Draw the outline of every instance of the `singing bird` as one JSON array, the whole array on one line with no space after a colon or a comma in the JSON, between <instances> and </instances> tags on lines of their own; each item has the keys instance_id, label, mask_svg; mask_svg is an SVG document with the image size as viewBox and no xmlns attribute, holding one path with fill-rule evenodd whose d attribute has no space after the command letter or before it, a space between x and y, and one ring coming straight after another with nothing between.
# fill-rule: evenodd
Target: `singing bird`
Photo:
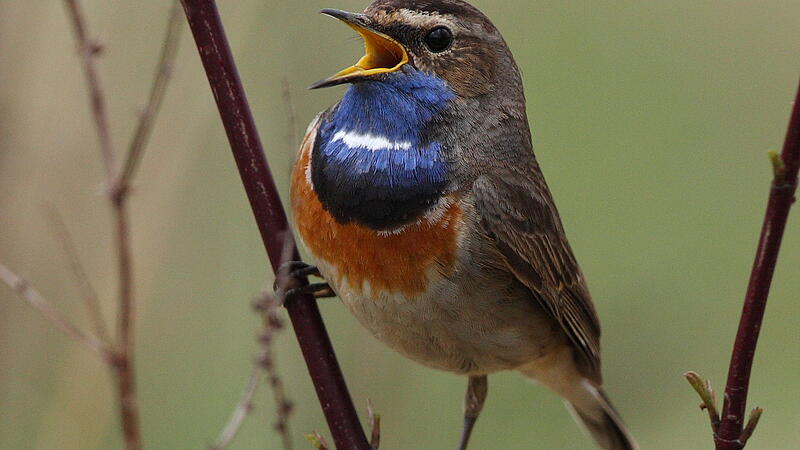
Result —
<instances>
[{"instance_id":1,"label":"singing bird","mask_svg":"<svg viewBox=\"0 0 800 450\"><path fill-rule=\"evenodd\" d=\"M520 72L508 46L494 24L476 8L462 0L376 0L362 14L330 9L321 12L344 22L363 38L367 52L355 65L311 86L318 88L350 84L341 101L316 117L309 127L292 174L291 199L296 230L317 265L288 264L286 271L296 276L316 274L327 281L291 291L327 296L335 293L370 333L396 351L426 366L468 376L464 425L460 448L465 448L487 395L487 374L513 369L559 394L602 449L638 449L602 388L599 322L584 278L566 238L562 223L533 151Z\"/></svg>"}]
</instances>

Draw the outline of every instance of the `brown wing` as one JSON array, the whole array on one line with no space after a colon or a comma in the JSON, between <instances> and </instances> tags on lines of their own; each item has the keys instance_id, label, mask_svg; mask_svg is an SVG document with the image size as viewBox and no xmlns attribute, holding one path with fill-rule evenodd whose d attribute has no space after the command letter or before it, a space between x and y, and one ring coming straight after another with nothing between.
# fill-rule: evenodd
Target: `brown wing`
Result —
<instances>
[{"instance_id":1,"label":"brown wing","mask_svg":"<svg viewBox=\"0 0 800 450\"><path fill-rule=\"evenodd\" d=\"M482 176L474 184L473 189L476 201L476 206L486 231L494 238L512 273L531 290L544 307L560 324L577 350L575 359L585 375L600 381L600 325L582 274L566 238L556 209L543 177L536 166L533 171L512 170L502 176Z\"/></svg>"}]
</instances>

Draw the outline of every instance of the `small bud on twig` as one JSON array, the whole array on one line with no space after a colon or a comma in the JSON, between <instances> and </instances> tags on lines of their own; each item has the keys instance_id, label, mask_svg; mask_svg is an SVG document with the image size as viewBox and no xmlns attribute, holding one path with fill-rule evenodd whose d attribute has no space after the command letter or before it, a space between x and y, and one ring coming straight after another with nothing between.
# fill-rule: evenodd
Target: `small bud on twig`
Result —
<instances>
[{"instance_id":1,"label":"small bud on twig","mask_svg":"<svg viewBox=\"0 0 800 450\"><path fill-rule=\"evenodd\" d=\"M773 150L769 152L769 156L773 167L774 179L774 185L779 186L785 184L786 172L786 167L784 162L780 154L776 151Z\"/></svg>"},{"instance_id":2,"label":"small bud on twig","mask_svg":"<svg viewBox=\"0 0 800 450\"><path fill-rule=\"evenodd\" d=\"M721 421L716 405L716 396L711 386L710 381L706 380L705 381L696 373L691 371L684 374L685 377L699 395L702 401L700 405L700 409L705 409L708 413L714 433L718 431L719 425Z\"/></svg>"},{"instance_id":3,"label":"small bud on twig","mask_svg":"<svg viewBox=\"0 0 800 450\"><path fill-rule=\"evenodd\" d=\"M312 446L318 450L329 450L330 448L325 439L319 432L313 432L315 433L306 435L306 439L310 442Z\"/></svg>"},{"instance_id":4,"label":"small bud on twig","mask_svg":"<svg viewBox=\"0 0 800 450\"><path fill-rule=\"evenodd\" d=\"M756 428L763 413L763 408L756 407L751 413L747 424L741 435L740 440L745 445L753 434Z\"/></svg>"}]
</instances>

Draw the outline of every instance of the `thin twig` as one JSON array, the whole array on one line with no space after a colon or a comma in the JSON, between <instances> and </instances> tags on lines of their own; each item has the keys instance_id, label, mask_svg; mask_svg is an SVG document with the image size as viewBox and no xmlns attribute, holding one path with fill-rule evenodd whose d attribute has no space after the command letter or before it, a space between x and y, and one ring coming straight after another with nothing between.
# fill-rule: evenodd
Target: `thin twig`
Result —
<instances>
[{"instance_id":1,"label":"thin twig","mask_svg":"<svg viewBox=\"0 0 800 450\"><path fill-rule=\"evenodd\" d=\"M273 293L265 291L254 303L254 308L262 315L264 322L264 330L259 339L260 350L243 395L232 413L228 422L213 445L208 450L223 450L230 446L248 416L254 408L253 400L262 378L266 378L273 394L277 409L275 429L281 435L284 450L289 450L293 449L288 423L293 407L291 403L287 398L282 381L277 372L274 360L273 349L274 339L276 335L284 326L277 314L278 305Z\"/></svg>"},{"instance_id":2,"label":"thin twig","mask_svg":"<svg viewBox=\"0 0 800 450\"><path fill-rule=\"evenodd\" d=\"M238 433L247 417L254 408L253 399L264 375L262 368L258 365L255 365L250 376L246 387L241 399L235 408L228 422L220 434L215 444L208 449L210 450L223 450L229 447Z\"/></svg>"},{"instance_id":3,"label":"thin twig","mask_svg":"<svg viewBox=\"0 0 800 450\"><path fill-rule=\"evenodd\" d=\"M61 245L71 271L78 287L82 291L85 307L93 324L95 331L100 339L105 342L112 342L102 312L99 301L99 297L88 276L88 273L80 259L77 248L71 235L60 213L56 207L50 205L47 209L48 217L56 239Z\"/></svg>"},{"instance_id":4,"label":"thin twig","mask_svg":"<svg viewBox=\"0 0 800 450\"><path fill-rule=\"evenodd\" d=\"M745 447L745 442L742 438L744 431L744 422L750 378L759 334L762 324L770 288L791 206L794 202L798 183L798 171L800 167L800 87L798 87L780 162L773 157L774 176L763 226L732 354L725 392L725 398L719 430L715 437L717 450L739 450ZM758 420L753 420L747 432L751 434Z\"/></svg>"},{"instance_id":5,"label":"thin twig","mask_svg":"<svg viewBox=\"0 0 800 450\"><path fill-rule=\"evenodd\" d=\"M274 355L274 338L284 327L283 321L278 317L278 303L272 293L265 293L257 304L257 308L263 313L264 331L260 339L262 350L259 360L259 365L267 373L267 382L271 389L276 407L276 421L274 427L281 437L284 450L292 450L293 446L289 426L289 419L293 409L293 405L288 399L282 380L279 375L276 367Z\"/></svg>"},{"instance_id":6,"label":"thin twig","mask_svg":"<svg viewBox=\"0 0 800 450\"><path fill-rule=\"evenodd\" d=\"M142 448L139 421L139 413L136 388L134 364L135 324L135 312L133 274L127 203L127 190L122 190L111 199L115 218L115 245L117 253L119 285L119 294L118 349L119 357L114 365L117 381L118 392L120 403L125 444L127 450L137 450Z\"/></svg>"},{"instance_id":7,"label":"thin twig","mask_svg":"<svg viewBox=\"0 0 800 450\"><path fill-rule=\"evenodd\" d=\"M159 110L162 104L173 70L174 62L178 51L182 26L183 25L179 0L175 0L171 9L169 17L166 36L162 46L160 59L156 69L156 72L147 103L140 117L136 129L128 147L127 154L117 181L117 186L127 186L133 177L140 162L153 128Z\"/></svg>"},{"instance_id":8,"label":"thin twig","mask_svg":"<svg viewBox=\"0 0 800 450\"><path fill-rule=\"evenodd\" d=\"M174 3L169 19L160 59L146 109L142 115L130 145L123 169L118 178L109 181L112 186L110 198L115 218L115 245L117 253L119 284L119 311L118 330L119 352L121 357L115 366L118 383L118 393L120 398L124 437L128 450L141 448L138 405L134 365L135 345L135 327L136 311L130 229L127 205L129 194L129 184L132 180L138 163L146 147L149 135L158 113L169 81L173 63L177 54L180 26L178 2Z\"/></svg>"},{"instance_id":9,"label":"thin twig","mask_svg":"<svg viewBox=\"0 0 800 450\"><path fill-rule=\"evenodd\" d=\"M139 450L142 446L134 364L135 352L135 304L130 229L127 204L130 183L145 146L164 94L177 47L178 33L178 15L174 6L171 16L161 58L149 100L130 145L123 170L118 172L110 133L106 107L106 101L96 68L95 57L101 47L89 41L85 16L78 0L64 0L73 25L90 95L93 116L100 144L101 153L106 170L106 180L109 187L108 193L114 218L114 246L117 254L119 307L117 325L118 346L111 366L115 374L125 446L129 450Z\"/></svg>"},{"instance_id":10,"label":"thin twig","mask_svg":"<svg viewBox=\"0 0 800 450\"><path fill-rule=\"evenodd\" d=\"M23 278L12 271L4 265L0 264L0 280L14 291L16 295L36 309L43 317L69 337L98 355L105 363L113 360L113 350L105 343L94 335L83 332L53 306L38 290L33 287Z\"/></svg>"},{"instance_id":11,"label":"thin twig","mask_svg":"<svg viewBox=\"0 0 800 450\"><path fill-rule=\"evenodd\" d=\"M77 41L78 52L83 69L89 91L91 107L97 134L99 141L99 146L108 181L113 180L116 171L115 160L104 92L96 66L96 57L102 50L102 46L92 41L89 35L85 17L79 0L64 0L69 14Z\"/></svg>"},{"instance_id":12,"label":"thin twig","mask_svg":"<svg viewBox=\"0 0 800 450\"><path fill-rule=\"evenodd\" d=\"M284 450L292 450L294 447L292 442L289 424L289 419L293 410L293 405L287 398L282 381L277 375L276 370L272 366L267 369L267 380L272 392L277 411L274 428L281 437Z\"/></svg>"}]
</instances>

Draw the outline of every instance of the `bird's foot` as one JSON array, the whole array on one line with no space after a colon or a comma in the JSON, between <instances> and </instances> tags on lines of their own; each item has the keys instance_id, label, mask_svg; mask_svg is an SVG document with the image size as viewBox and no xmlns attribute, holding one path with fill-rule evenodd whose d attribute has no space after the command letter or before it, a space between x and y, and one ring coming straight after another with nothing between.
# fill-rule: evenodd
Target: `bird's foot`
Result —
<instances>
[{"instance_id":1,"label":"bird's foot","mask_svg":"<svg viewBox=\"0 0 800 450\"><path fill-rule=\"evenodd\" d=\"M276 278L273 287L279 304L283 305L287 302L299 296L308 294L312 295L316 298L325 298L336 297L335 293L327 282L314 283L308 284L306 279L310 276L318 277L322 277L317 267L301 261L291 261L282 265L278 270Z\"/></svg>"},{"instance_id":2,"label":"bird's foot","mask_svg":"<svg viewBox=\"0 0 800 450\"><path fill-rule=\"evenodd\" d=\"M318 277L322 277L317 267L302 261L290 261L281 265L278 270L278 274L285 274L292 278L313 276Z\"/></svg>"}]
</instances>

